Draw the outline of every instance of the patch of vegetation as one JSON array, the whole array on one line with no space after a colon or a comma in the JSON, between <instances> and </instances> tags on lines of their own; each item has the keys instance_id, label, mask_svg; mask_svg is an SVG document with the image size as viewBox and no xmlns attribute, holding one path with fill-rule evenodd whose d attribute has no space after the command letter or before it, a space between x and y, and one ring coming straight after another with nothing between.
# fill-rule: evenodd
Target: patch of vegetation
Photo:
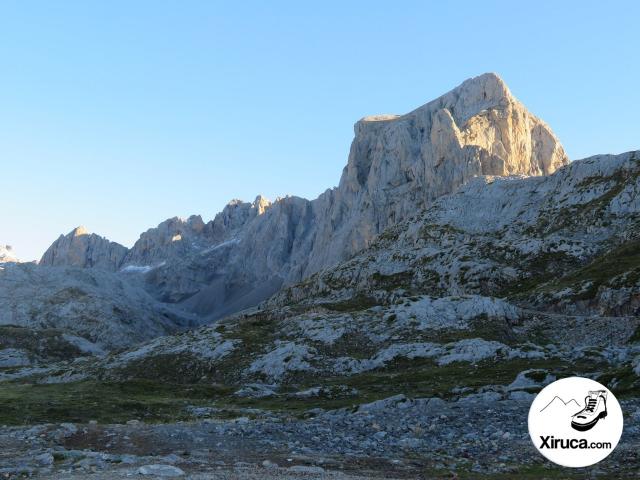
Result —
<instances>
[{"instance_id":1,"label":"patch of vegetation","mask_svg":"<svg viewBox=\"0 0 640 480\"><path fill-rule=\"evenodd\" d=\"M625 365L613 368L607 370L598 377L597 381L605 385L614 392L617 397L638 397L640 394L640 377L634 373L631 364Z\"/></svg>"},{"instance_id":2,"label":"patch of vegetation","mask_svg":"<svg viewBox=\"0 0 640 480\"><path fill-rule=\"evenodd\" d=\"M632 274L625 277L629 285L635 284L640 278L640 239L632 239L598 257L589 264L570 273L552 284L552 286L559 288L569 287L587 281L593 284L583 295L587 298L593 298L599 287L603 285L607 284L615 278L627 272Z\"/></svg>"},{"instance_id":3,"label":"patch of vegetation","mask_svg":"<svg viewBox=\"0 0 640 480\"><path fill-rule=\"evenodd\" d=\"M392 290L398 288L403 288L407 289L411 288L414 272L410 270L399 272L393 274L385 275L379 272L375 272L370 276L376 288L380 288L386 290Z\"/></svg>"},{"instance_id":4,"label":"patch of vegetation","mask_svg":"<svg viewBox=\"0 0 640 480\"><path fill-rule=\"evenodd\" d=\"M412 333L411 341L420 341L440 343L449 343L456 342L461 340L479 338L491 341L497 341L509 345L513 345L531 340L529 335L523 336L518 335L509 324L506 319L501 318L491 317L485 314L482 314L468 322L468 328L458 329L454 328L448 329L427 329Z\"/></svg>"},{"instance_id":5,"label":"patch of vegetation","mask_svg":"<svg viewBox=\"0 0 640 480\"><path fill-rule=\"evenodd\" d=\"M135 418L149 422L172 422L193 418L185 407L190 406L222 408L215 416L233 416L243 409L254 408L288 413L297 416L305 415L308 410L315 408L331 409L346 408L400 394L410 397L456 397L456 387L467 387L475 390L488 385L505 385L511 383L521 371L532 369L541 369L560 377L589 374L605 370L604 365L591 359L580 360L571 362L559 359L491 359L472 364L459 361L448 365L439 365L430 359L414 359L398 358L382 368L349 376L321 376L317 371L301 372L282 385L279 395L265 398L242 398L232 394L239 388L240 382L217 384L210 381L189 383L156 378L151 379L137 378L120 381L85 381L61 384L45 384L3 383L0 392L0 424L15 425L68 421L82 423L92 419L105 423L121 423ZM610 371L602 380L612 387L616 393L637 394L636 378L629 369L619 372ZM306 397L291 395L296 392L318 386L324 387L319 395ZM141 369L138 375L145 375L149 378L156 373Z\"/></svg>"},{"instance_id":6,"label":"patch of vegetation","mask_svg":"<svg viewBox=\"0 0 640 480\"><path fill-rule=\"evenodd\" d=\"M69 287L61 290L57 292L48 299L48 302L54 305L65 304L71 301L77 300L88 296L88 293L81 289L76 287Z\"/></svg>"},{"instance_id":7,"label":"patch of vegetation","mask_svg":"<svg viewBox=\"0 0 640 480\"><path fill-rule=\"evenodd\" d=\"M345 356L357 359L364 359L369 358L377 353L378 347L373 343L369 337L362 332L350 332L349 334L343 335L332 344L328 345L318 342L314 345L320 354L327 357L334 358Z\"/></svg>"},{"instance_id":8,"label":"patch of vegetation","mask_svg":"<svg viewBox=\"0 0 640 480\"><path fill-rule=\"evenodd\" d=\"M400 234L400 230L396 227L388 228L378 235L375 244L385 242L396 242L399 238Z\"/></svg>"},{"instance_id":9,"label":"patch of vegetation","mask_svg":"<svg viewBox=\"0 0 640 480\"><path fill-rule=\"evenodd\" d=\"M186 406L196 404L200 406L213 404L214 400L230 393L228 388L209 385L178 385L162 382L141 380L116 383L89 381L61 384L44 384L40 385L4 383L0 389L0 425L23 425L56 422L70 422L85 423L92 419L104 423L123 423L134 418L150 422L169 422L187 419Z\"/></svg>"},{"instance_id":10,"label":"patch of vegetation","mask_svg":"<svg viewBox=\"0 0 640 480\"><path fill-rule=\"evenodd\" d=\"M337 391L341 388L346 392L356 389L357 395L344 394L324 395L307 398L295 398L284 396L261 398L230 399L232 405L288 412L298 416L313 408L333 409L338 408L354 408L359 404L375 401L399 394L415 398L438 397L449 400L457 395L453 390L459 387L468 387L474 390L490 385L506 385L511 383L521 371L532 369L543 369L561 378L588 373L599 367L592 362L581 361L573 362L557 359L517 359L485 360L476 364L457 362L447 365L439 365L430 359L414 359L398 358L383 368L350 376L338 376L323 378L307 373L307 378L296 384L288 384L286 392L292 392L320 385L331 391ZM533 388L528 391L535 392L538 388Z\"/></svg>"},{"instance_id":11,"label":"patch of vegetation","mask_svg":"<svg viewBox=\"0 0 640 480\"><path fill-rule=\"evenodd\" d=\"M214 379L220 381L224 376L215 363L204 360L198 356L187 353L158 354L146 355L138 359L132 360L122 367L117 369L117 377L124 379L142 379L151 378L155 380L177 384L194 384L204 380Z\"/></svg>"},{"instance_id":12,"label":"patch of vegetation","mask_svg":"<svg viewBox=\"0 0 640 480\"><path fill-rule=\"evenodd\" d=\"M629 183L635 179L640 173L640 168L627 169L619 169L608 177L596 176L585 178L577 187L585 191L599 187L604 187L601 195L583 204L571 205L561 209L549 211L546 216L541 216L536 226L525 229L525 233L533 235L547 235L570 227L584 228L585 225L598 225L605 226L610 224L610 219L603 215L613 199L619 195ZM631 159L635 161L635 151Z\"/></svg>"},{"instance_id":13,"label":"patch of vegetation","mask_svg":"<svg viewBox=\"0 0 640 480\"><path fill-rule=\"evenodd\" d=\"M11 348L24 350L36 357L54 361L66 360L85 355L78 347L65 340L63 336L64 331L53 329L47 329L37 330L25 327L9 325L4 325L0 327L0 349Z\"/></svg>"},{"instance_id":14,"label":"patch of vegetation","mask_svg":"<svg viewBox=\"0 0 640 480\"><path fill-rule=\"evenodd\" d=\"M370 297L363 294L358 294L350 298L339 302L331 303L321 303L322 306L330 310L341 312L353 312L366 310L374 306L379 305L378 301Z\"/></svg>"},{"instance_id":15,"label":"patch of vegetation","mask_svg":"<svg viewBox=\"0 0 640 480\"><path fill-rule=\"evenodd\" d=\"M618 288L637 285L640 280L640 239L635 238L613 248L598 256L585 266L577 268L569 262L563 265L568 273L562 276L553 275L549 273L536 275L507 287L500 292L499 296L514 297L522 297L535 292L554 292L569 288L574 289L573 300L587 300L595 298L600 287L607 286Z\"/></svg>"},{"instance_id":16,"label":"patch of vegetation","mask_svg":"<svg viewBox=\"0 0 640 480\"><path fill-rule=\"evenodd\" d=\"M529 272L529 276L504 287L502 290L497 293L497 296L502 297L520 296L528 293L541 285L554 279L563 272L575 268L577 260L573 257L563 252L542 252L528 259L523 269Z\"/></svg>"},{"instance_id":17,"label":"patch of vegetation","mask_svg":"<svg viewBox=\"0 0 640 480\"><path fill-rule=\"evenodd\" d=\"M640 326L636 328L634 332L631 336L628 341L630 343L635 343L640 342Z\"/></svg>"}]
</instances>

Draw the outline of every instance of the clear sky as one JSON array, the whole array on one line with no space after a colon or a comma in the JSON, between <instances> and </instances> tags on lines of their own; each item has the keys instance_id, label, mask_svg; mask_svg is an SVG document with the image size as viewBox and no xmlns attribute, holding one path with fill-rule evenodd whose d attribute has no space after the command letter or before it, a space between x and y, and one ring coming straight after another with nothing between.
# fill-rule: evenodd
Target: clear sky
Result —
<instances>
[{"instance_id":1,"label":"clear sky","mask_svg":"<svg viewBox=\"0 0 640 480\"><path fill-rule=\"evenodd\" d=\"M120 1L0 1L0 243L12 244L22 259L36 259L57 236L79 225L130 247L140 233L169 217L200 213L206 222L233 198L252 200L259 192L270 198L292 194L311 198L337 183L347 158L354 122L365 114L404 113L444 93L467 78L489 71L497 71L528 108L550 124L573 159L640 148L640 1L538 1L534 2L490 1L335 1L310 2Z\"/></svg>"}]
</instances>

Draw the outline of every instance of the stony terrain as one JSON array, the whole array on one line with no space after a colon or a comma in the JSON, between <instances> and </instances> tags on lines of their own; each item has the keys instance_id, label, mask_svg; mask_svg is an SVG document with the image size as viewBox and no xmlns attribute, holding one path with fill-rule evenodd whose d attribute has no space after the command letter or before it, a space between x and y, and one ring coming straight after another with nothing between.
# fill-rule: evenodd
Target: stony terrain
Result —
<instances>
[{"instance_id":1,"label":"stony terrain","mask_svg":"<svg viewBox=\"0 0 640 480\"><path fill-rule=\"evenodd\" d=\"M122 424L101 425L95 422L81 424L67 423L5 429L0 433L1 461L0 476L27 475L42 478L114 478L157 472L157 477L220 478L481 478L584 478L584 470L571 471L552 466L533 453L528 433L521 418L526 416L533 395L517 390L505 395L491 392L463 397L453 403L434 398L411 400L403 396L363 405L354 410L314 412L304 419L294 419L278 413L258 412L228 420L206 418L178 424L142 424L135 420ZM623 402L624 412L629 412L622 441L614 453L595 468L589 469L591 478L637 478L640 405L636 400Z\"/></svg>"},{"instance_id":2,"label":"stony terrain","mask_svg":"<svg viewBox=\"0 0 640 480\"><path fill-rule=\"evenodd\" d=\"M486 75L467 81L452 92L403 117L370 117L356 124L356 137L340 186L311 202L290 197L271 204L259 196L254 203L233 202L209 224L196 215L187 220L171 219L145 233L133 248L125 252L105 239L77 230L55 242L40 265L0 263L0 344L0 432L0 477L107 478L144 475L213 478L578 478L636 478L638 471L640 356L640 152L597 156L568 163L561 147L544 124L524 110L495 75ZM544 461L531 445L525 424L534 393L555 379L574 375L593 377L609 387L621 401L625 418L624 438L612 456L589 470L566 471Z\"/></svg>"}]
</instances>

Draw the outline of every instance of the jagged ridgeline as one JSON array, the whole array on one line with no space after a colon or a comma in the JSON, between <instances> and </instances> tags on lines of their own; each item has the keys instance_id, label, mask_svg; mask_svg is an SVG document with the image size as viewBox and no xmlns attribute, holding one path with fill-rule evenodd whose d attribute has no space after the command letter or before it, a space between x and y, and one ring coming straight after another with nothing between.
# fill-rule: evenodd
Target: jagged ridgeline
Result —
<instances>
[{"instance_id":1,"label":"jagged ridgeline","mask_svg":"<svg viewBox=\"0 0 640 480\"><path fill-rule=\"evenodd\" d=\"M467 81L443 96L405 115L381 115L364 118L357 123L349 157L338 187L328 190L315 200L287 197L272 203L259 196L252 204L235 200L206 225L198 215L185 220L173 218L144 233L131 250L80 229L58 239L44 255L40 263L47 266L75 266L141 275L146 289L154 298L211 320L257 304L271 296L283 286L298 282L325 268L333 266L369 246L381 232L430 206L440 196L449 194L477 175L548 175L569 162L561 145L549 128L514 98L503 81L494 74L486 74Z\"/></svg>"},{"instance_id":2,"label":"jagged ridgeline","mask_svg":"<svg viewBox=\"0 0 640 480\"><path fill-rule=\"evenodd\" d=\"M552 131L513 97L499 76L487 74L468 80L445 95L405 115L367 117L356 123L354 141L339 185L312 201L290 196L272 203L259 196L252 204L234 200L208 224L197 215L185 220L173 218L144 233L130 250L79 228L57 240L38 264L1 263L0 270L0 325L8 325L0 340L0 381L44 385L53 396L99 389L102 402L110 403L101 420L118 421L141 415L141 392L155 392L148 417L161 420L191 418L197 406L213 415L251 408L297 415L366 403L397 395L414 398L437 397L448 402L473 395L528 408L529 395L554 378L578 374L599 378L616 389L617 396L636 395L640 370L639 325L640 293L639 192L640 152L598 156L570 162ZM27 414L51 422L69 419L63 405L42 412L35 403L29 411L0 414L0 423L24 423Z\"/></svg>"}]
</instances>

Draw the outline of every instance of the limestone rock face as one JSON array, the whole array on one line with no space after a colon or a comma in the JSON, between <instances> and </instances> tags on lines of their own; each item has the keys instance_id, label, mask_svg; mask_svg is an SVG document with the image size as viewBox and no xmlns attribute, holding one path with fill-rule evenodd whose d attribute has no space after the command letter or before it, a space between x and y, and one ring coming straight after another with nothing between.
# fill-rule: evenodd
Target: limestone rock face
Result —
<instances>
[{"instance_id":1,"label":"limestone rock face","mask_svg":"<svg viewBox=\"0 0 640 480\"><path fill-rule=\"evenodd\" d=\"M304 282L285 289L269 301L280 306L319 298L334 302L346 296L376 298L384 291L391 292L387 300L393 304L395 295L427 294L437 298L446 295L481 295L503 298L512 296L521 304L571 315L638 316L640 312L640 284L637 253L640 240L637 234L640 223L640 150L617 155L601 155L573 162L548 176L532 177L517 176L507 177L487 176L473 179L453 194L442 196L426 211L388 229L369 247L347 261L306 278Z\"/></svg>"},{"instance_id":2,"label":"limestone rock face","mask_svg":"<svg viewBox=\"0 0 640 480\"><path fill-rule=\"evenodd\" d=\"M90 233L83 227L78 227L66 235L61 235L47 250L40 261L41 266L74 266L86 268L96 268L109 271L116 271L119 267L128 251L126 247L95 234Z\"/></svg>"},{"instance_id":3,"label":"limestone rock face","mask_svg":"<svg viewBox=\"0 0 640 480\"><path fill-rule=\"evenodd\" d=\"M163 301L177 303L206 317L218 317L258 303L285 285L299 281L320 270L347 259L368 246L385 229L426 208L443 195L451 193L474 177L481 175L547 175L569 162L562 147L549 128L513 97L502 80L494 74L486 74L468 80L447 94L405 115L381 115L365 118L356 123L354 141L338 187L327 191L312 201L296 197L287 197L271 203L259 196L252 204L234 200L207 225L198 215L185 220L173 218L144 233L118 266L125 271L142 273L148 289ZM67 255L67 264L91 266L83 254Z\"/></svg>"},{"instance_id":4,"label":"limestone rock face","mask_svg":"<svg viewBox=\"0 0 640 480\"><path fill-rule=\"evenodd\" d=\"M338 187L327 191L314 201L289 196L269 205L262 211L254 204L231 203L213 222L211 239L214 246L155 273L148 281L161 286L163 298L186 302L201 313L227 313L256 303L281 287L348 258L369 245L384 229L426 208L438 197L452 192L477 175L547 175L569 162L564 150L549 128L513 97L502 80L494 74L486 74L467 81L447 94L403 116L385 115L365 118L355 124L355 135L348 161Z\"/></svg>"},{"instance_id":5,"label":"limestone rock face","mask_svg":"<svg viewBox=\"0 0 640 480\"><path fill-rule=\"evenodd\" d=\"M123 262L124 268L128 266L151 266L160 264L168 258L183 255L189 252L193 247L194 242L200 243L200 237L207 237L206 226L201 217L194 215L186 220L176 217L164 221L155 228L150 229L143 233L135 244L125 257Z\"/></svg>"},{"instance_id":6,"label":"limestone rock face","mask_svg":"<svg viewBox=\"0 0 640 480\"><path fill-rule=\"evenodd\" d=\"M16 261L18 261L14 254L13 249L11 246L7 245L0 245L0 263L18 262Z\"/></svg>"},{"instance_id":7,"label":"limestone rock face","mask_svg":"<svg viewBox=\"0 0 640 480\"><path fill-rule=\"evenodd\" d=\"M451 92L405 115L365 117L355 124L355 138L338 188L330 193L331 208L319 223L318 234L305 275L344 259L370 244L374 237L386 228L427 207L438 197L452 192L477 175L548 175L569 161L560 143L546 124L530 113L509 91L506 85L497 75L489 73L466 81Z\"/></svg>"},{"instance_id":8,"label":"limestone rock face","mask_svg":"<svg viewBox=\"0 0 640 480\"><path fill-rule=\"evenodd\" d=\"M264 214L267 208L271 207L271 202L259 194L256 198L253 203L243 202L240 200L233 200L224 208L222 212L218 213L211 224L211 230L214 241L220 241L225 239L233 232L243 227L250 221L260 215Z\"/></svg>"}]
</instances>

